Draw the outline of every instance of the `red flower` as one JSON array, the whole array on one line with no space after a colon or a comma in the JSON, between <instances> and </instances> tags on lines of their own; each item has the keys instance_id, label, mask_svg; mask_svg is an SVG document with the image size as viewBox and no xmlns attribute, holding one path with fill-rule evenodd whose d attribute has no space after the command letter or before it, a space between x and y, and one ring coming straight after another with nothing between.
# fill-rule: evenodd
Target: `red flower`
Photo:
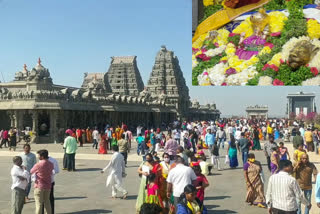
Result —
<instances>
[{"instance_id":1,"label":"red flower","mask_svg":"<svg viewBox=\"0 0 320 214\"><path fill-rule=\"evenodd\" d=\"M226 63L227 61L227 60L223 60L219 62Z\"/></svg>"},{"instance_id":2,"label":"red flower","mask_svg":"<svg viewBox=\"0 0 320 214\"><path fill-rule=\"evenodd\" d=\"M263 71L270 67L270 65L269 64L265 64L265 65L262 69Z\"/></svg>"},{"instance_id":3,"label":"red flower","mask_svg":"<svg viewBox=\"0 0 320 214\"><path fill-rule=\"evenodd\" d=\"M269 66L270 68L277 72L279 71L279 68L275 65L273 64Z\"/></svg>"},{"instance_id":4,"label":"red flower","mask_svg":"<svg viewBox=\"0 0 320 214\"><path fill-rule=\"evenodd\" d=\"M309 67L309 64L306 64L306 67Z\"/></svg>"},{"instance_id":5,"label":"red flower","mask_svg":"<svg viewBox=\"0 0 320 214\"><path fill-rule=\"evenodd\" d=\"M212 59L204 54L200 54L196 56L198 57L197 58L201 59L203 61L210 61L208 60Z\"/></svg>"},{"instance_id":6,"label":"red flower","mask_svg":"<svg viewBox=\"0 0 320 214\"><path fill-rule=\"evenodd\" d=\"M280 61L281 64L285 63L281 58Z\"/></svg>"},{"instance_id":7,"label":"red flower","mask_svg":"<svg viewBox=\"0 0 320 214\"><path fill-rule=\"evenodd\" d=\"M207 51L204 47L202 50L201 48L202 53L205 53Z\"/></svg>"},{"instance_id":8,"label":"red flower","mask_svg":"<svg viewBox=\"0 0 320 214\"><path fill-rule=\"evenodd\" d=\"M197 52L200 50L197 48L192 48L192 52L196 53Z\"/></svg>"},{"instance_id":9,"label":"red flower","mask_svg":"<svg viewBox=\"0 0 320 214\"><path fill-rule=\"evenodd\" d=\"M315 67L311 67L311 71L315 77L316 76L317 76L319 72L317 68Z\"/></svg>"},{"instance_id":10,"label":"red flower","mask_svg":"<svg viewBox=\"0 0 320 214\"><path fill-rule=\"evenodd\" d=\"M220 85L223 86L227 86L227 84L228 83L224 82Z\"/></svg>"},{"instance_id":11,"label":"red flower","mask_svg":"<svg viewBox=\"0 0 320 214\"><path fill-rule=\"evenodd\" d=\"M285 84L283 82L278 79L274 79L273 84L275 86L282 86Z\"/></svg>"},{"instance_id":12,"label":"red flower","mask_svg":"<svg viewBox=\"0 0 320 214\"><path fill-rule=\"evenodd\" d=\"M264 46L269 46L271 50L274 46L272 43L265 43Z\"/></svg>"},{"instance_id":13,"label":"red flower","mask_svg":"<svg viewBox=\"0 0 320 214\"><path fill-rule=\"evenodd\" d=\"M277 37L281 35L281 32L277 32L269 34L274 37Z\"/></svg>"},{"instance_id":14,"label":"red flower","mask_svg":"<svg viewBox=\"0 0 320 214\"><path fill-rule=\"evenodd\" d=\"M237 36L235 35L241 35L236 33L231 33L230 32L229 37Z\"/></svg>"}]
</instances>

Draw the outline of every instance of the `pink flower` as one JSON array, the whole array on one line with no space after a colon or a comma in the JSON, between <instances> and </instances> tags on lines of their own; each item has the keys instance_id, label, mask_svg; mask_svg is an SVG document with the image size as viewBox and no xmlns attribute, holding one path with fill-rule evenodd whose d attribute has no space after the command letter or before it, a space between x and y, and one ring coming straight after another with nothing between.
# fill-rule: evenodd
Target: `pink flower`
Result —
<instances>
[{"instance_id":1,"label":"pink flower","mask_svg":"<svg viewBox=\"0 0 320 214\"><path fill-rule=\"evenodd\" d=\"M279 71L279 68L275 65L273 64L269 66L270 68L277 72Z\"/></svg>"},{"instance_id":2,"label":"pink flower","mask_svg":"<svg viewBox=\"0 0 320 214\"><path fill-rule=\"evenodd\" d=\"M235 35L241 35L236 33L231 33L230 32L229 37L237 36Z\"/></svg>"},{"instance_id":3,"label":"pink flower","mask_svg":"<svg viewBox=\"0 0 320 214\"><path fill-rule=\"evenodd\" d=\"M227 63L227 60L223 60L219 62L226 63Z\"/></svg>"},{"instance_id":4,"label":"pink flower","mask_svg":"<svg viewBox=\"0 0 320 214\"><path fill-rule=\"evenodd\" d=\"M274 46L272 43L265 43L264 46L269 46L271 50Z\"/></svg>"},{"instance_id":5,"label":"pink flower","mask_svg":"<svg viewBox=\"0 0 320 214\"><path fill-rule=\"evenodd\" d=\"M281 58L280 61L281 64L285 63Z\"/></svg>"},{"instance_id":6,"label":"pink flower","mask_svg":"<svg viewBox=\"0 0 320 214\"><path fill-rule=\"evenodd\" d=\"M202 50L201 48L202 53L205 53L207 51L204 47Z\"/></svg>"},{"instance_id":7,"label":"pink flower","mask_svg":"<svg viewBox=\"0 0 320 214\"><path fill-rule=\"evenodd\" d=\"M319 72L317 68L315 67L311 67L311 71L315 77L316 76L317 76Z\"/></svg>"},{"instance_id":8,"label":"pink flower","mask_svg":"<svg viewBox=\"0 0 320 214\"><path fill-rule=\"evenodd\" d=\"M269 34L274 37L277 37L281 35L281 32L277 32Z\"/></svg>"},{"instance_id":9,"label":"pink flower","mask_svg":"<svg viewBox=\"0 0 320 214\"><path fill-rule=\"evenodd\" d=\"M209 57L204 54L200 54L196 57L202 60L203 61L208 61L212 58Z\"/></svg>"},{"instance_id":10,"label":"pink flower","mask_svg":"<svg viewBox=\"0 0 320 214\"><path fill-rule=\"evenodd\" d=\"M195 53L199 51L199 49L197 48L192 48L192 52Z\"/></svg>"},{"instance_id":11,"label":"pink flower","mask_svg":"<svg viewBox=\"0 0 320 214\"><path fill-rule=\"evenodd\" d=\"M208 72L204 72L203 75L208 75Z\"/></svg>"},{"instance_id":12,"label":"pink flower","mask_svg":"<svg viewBox=\"0 0 320 214\"><path fill-rule=\"evenodd\" d=\"M262 69L263 71L270 67L270 65L269 64L265 64L265 65Z\"/></svg>"},{"instance_id":13,"label":"pink flower","mask_svg":"<svg viewBox=\"0 0 320 214\"><path fill-rule=\"evenodd\" d=\"M227 84L228 83L224 82L220 85L223 86L227 86Z\"/></svg>"},{"instance_id":14,"label":"pink flower","mask_svg":"<svg viewBox=\"0 0 320 214\"><path fill-rule=\"evenodd\" d=\"M215 43L214 44L218 49L219 45L217 42Z\"/></svg>"},{"instance_id":15,"label":"pink flower","mask_svg":"<svg viewBox=\"0 0 320 214\"><path fill-rule=\"evenodd\" d=\"M274 79L273 84L275 86L282 86L285 84L283 82L278 79Z\"/></svg>"},{"instance_id":16,"label":"pink flower","mask_svg":"<svg viewBox=\"0 0 320 214\"><path fill-rule=\"evenodd\" d=\"M306 64L306 67L309 67L309 64Z\"/></svg>"}]
</instances>

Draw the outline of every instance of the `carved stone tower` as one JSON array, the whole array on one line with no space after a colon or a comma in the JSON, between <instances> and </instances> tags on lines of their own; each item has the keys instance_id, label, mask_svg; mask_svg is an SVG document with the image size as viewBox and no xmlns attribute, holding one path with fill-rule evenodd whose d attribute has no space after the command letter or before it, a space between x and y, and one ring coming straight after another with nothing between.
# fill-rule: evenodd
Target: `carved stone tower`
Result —
<instances>
[{"instance_id":1,"label":"carved stone tower","mask_svg":"<svg viewBox=\"0 0 320 214\"><path fill-rule=\"evenodd\" d=\"M174 52L167 50L165 46L162 46L160 50L157 54L150 78L148 82L147 89L151 94L152 97L158 97L162 94L167 95L168 102L176 104L178 110L180 114L184 114L187 110L190 104L189 97L189 91L184 78L180 67L178 57L174 56Z\"/></svg>"},{"instance_id":2,"label":"carved stone tower","mask_svg":"<svg viewBox=\"0 0 320 214\"><path fill-rule=\"evenodd\" d=\"M144 85L138 69L136 60L136 56L122 56L120 57L112 57L111 64L107 73L107 78L112 91L112 93L127 95L138 96L140 92L144 89Z\"/></svg>"}]
</instances>

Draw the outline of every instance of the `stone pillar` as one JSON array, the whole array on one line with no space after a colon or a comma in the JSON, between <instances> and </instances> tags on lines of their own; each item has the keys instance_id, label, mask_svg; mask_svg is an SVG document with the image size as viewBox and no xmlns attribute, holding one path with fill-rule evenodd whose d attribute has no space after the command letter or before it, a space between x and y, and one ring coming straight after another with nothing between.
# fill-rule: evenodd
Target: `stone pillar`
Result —
<instances>
[{"instance_id":1,"label":"stone pillar","mask_svg":"<svg viewBox=\"0 0 320 214\"><path fill-rule=\"evenodd\" d=\"M32 116L32 127L33 139L31 139L31 142L38 143L38 136L37 138L38 134L38 112L35 110L34 110L31 112Z\"/></svg>"},{"instance_id":2,"label":"stone pillar","mask_svg":"<svg viewBox=\"0 0 320 214\"><path fill-rule=\"evenodd\" d=\"M49 113L50 121L50 137L52 142L55 142L56 140L56 134L58 133L57 130L57 111L53 110L52 109Z\"/></svg>"},{"instance_id":3,"label":"stone pillar","mask_svg":"<svg viewBox=\"0 0 320 214\"><path fill-rule=\"evenodd\" d=\"M15 125L15 120L14 113L12 111L8 111L8 115L10 119L10 127L14 127Z\"/></svg>"}]
</instances>

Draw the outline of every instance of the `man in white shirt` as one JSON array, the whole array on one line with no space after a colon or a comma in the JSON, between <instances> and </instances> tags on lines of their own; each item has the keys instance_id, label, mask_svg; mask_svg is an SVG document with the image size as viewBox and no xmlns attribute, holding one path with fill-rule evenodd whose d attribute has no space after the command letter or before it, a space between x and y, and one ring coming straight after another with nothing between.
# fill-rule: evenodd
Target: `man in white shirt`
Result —
<instances>
[{"instance_id":1,"label":"man in white shirt","mask_svg":"<svg viewBox=\"0 0 320 214\"><path fill-rule=\"evenodd\" d=\"M238 143L241 137L241 133L240 128L237 128L236 132L235 133L235 137L236 143Z\"/></svg>"},{"instance_id":2,"label":"man in white shirt","mask_svg":"<svg viewBox=\"0 0 320 214\"><path fill-rule=\"evenodd\" d=\"M281 171L277 174L272 175L269 180L267 192L266 197L266 201L269 210L269 214L296 214L298 209L298 201L300 201L310 209L312 204L305 199L304 194L300 188L298 183L295 178L290 175L293 171L292 163L288 160L280 160L279 167Z\"/></svg>"},{"instance_id":3,"label":"man in white shirt","mask_svg":"<svg viewBox=\"0 0 320 214\"><path fill-rule=\"evenodd\" d=\"M12 192L11 213L14 214L21 214L24 205L26 193L26 189L30 178L30 173L25 169L27 168L22 166L22 158L19 156L14 156L13 161L14 165L11 170L12 184L11 188Z\"/></svg>"},{"instance_id":4,"label":"man in white shirt","mask_svg":"<svg viewBox=\"0 0 320 214\"><path fill-rule=\"evenodd\" d=\"M99 130L98 132L97 127L94 128L96 129L92 132L93 142L93 147L92 145L93 149L95 147L97 150L99 139Z\"/></svg>"},{"instance_id":5,"label":"man in white shirt","mask_svg":"<svg viewBox=\"0 0 320 214\"><path fill-rule=\"evenodd\" d=\"M174 204L177 208L178 200L183 192L184 191L184 187L189 184L195 184L197 177L193 170L189 167L184 165L184 160L181 156L176 156L176 167L170 170L167 179L167 197L170 199L172 193L174 197Z\"/></svg>"},{"instance_id":6,"label":"man in white shirt","mask_svg":"<svg viewBox=\"0 0 320 214\"><path fill-rule=\"evenodd\" d=\"M107 170L108 175L106 183L106 187L111 186L112 190L112 198L116 198L117 192L118 191L122 193L123 195L123 199L127 198L128 193L123 187L123 183L122 178L126 176L125 169L125 163L123 155L119 153L119 149L118 146L113 146L113 148L112 148L114 152L109 163L108 164L104 169L102 169L101 173L103 173Z\"/></svg>"}]
</instances>

